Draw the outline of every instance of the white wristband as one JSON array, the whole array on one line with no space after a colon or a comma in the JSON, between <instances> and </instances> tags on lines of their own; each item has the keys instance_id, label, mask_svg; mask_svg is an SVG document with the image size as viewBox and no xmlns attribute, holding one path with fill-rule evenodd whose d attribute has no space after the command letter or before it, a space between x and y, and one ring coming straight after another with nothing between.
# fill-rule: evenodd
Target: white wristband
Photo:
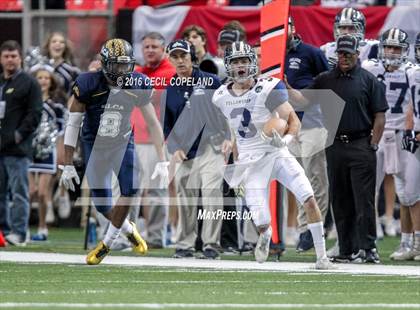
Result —
<instances>
[{"instance_id":1,"label":"white wristband","mask_svg":"<svg viewBox=\"0 0 420 310\"><path fill-rule=\"evenodd\" d=\"M68 121L66 125L65 133L64 138L64 144L69 146L76 147L80 128L83 120L83 117L84 113L80 112L70 112L69 115Z\"/></svg>"}]
</instances>

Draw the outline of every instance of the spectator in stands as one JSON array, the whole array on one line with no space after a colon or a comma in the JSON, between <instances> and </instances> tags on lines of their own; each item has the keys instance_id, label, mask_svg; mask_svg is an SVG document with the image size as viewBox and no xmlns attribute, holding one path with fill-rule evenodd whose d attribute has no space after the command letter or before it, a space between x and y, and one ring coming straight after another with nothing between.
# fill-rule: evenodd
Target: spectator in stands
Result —
<instances>
[{"instance_id":1,"label":"spectator in stands","mask_svg":"<svg viewBox=\"0 0 420 310\"><path fill-rule=\"evenodd\" d=\"M325 152L322 146L323 141L321 137L326 135L323 128L322 117L319 104L313 104L305 113L301 112L297 112L302 125L298 138L302 145L304 154L298 158L309 180L314 191L315 197L321 211L323 222L325 222L325 217L328 210L328 182ZM318 74L328 70L328 63L326 58L321 50L303 42L299 35L296 32L293 19L289 16L289 28L287 44L287 51L285 65L285 73L287 77L287 82L295 89L303 89L310 85ZM307 251L313 247L312 235L308 228L305 214L303 206L298 203L298 231L300 232L299 241L297 248L297 252ZM291 242L294 238L293 230L288 228L286 239L286 243Z\"/></svg>"},{"instance_id":2,"label":"spectator in stands","mask_svg":"<svg viewBox=\"0 0 420 310\"><path fill-rule=\"evenodd\" d=\"M188 41L194 46L197 59L197 64L200 64L203 60L208 59L212 59L213 57L207 50L207 36L205 30L201 27L197 25L191 25L186 27L183 31L181 35L183 39Z\"/></svg>"},{"instance_id":3,"label":"spectator in stands","mask_svg":"<svg viewBox=\"0 0 420 310\"><path fill-rule=\"evenodd\" d=\"M60 83L66 95L69 96L71 88L80 71L74 64L73 53L71 47L71 42L67 40L64 34L60 32L52 32L47 38L42 48L42 52L49 60L50 65L54 67L54 72ZM57 197L58 211L59 217L66 218L70 215L71 209L71 205L68 192L61 187L59 187L55 195ZM62 137L59 137L57 141L57 158L58 164L64 163L64 142ZM47 222L49 223L54 222L54 212L52 208L48 208L47 213ZM59 171L58 178L60 173Z\"/></svg>"},{"instance_id":4,"label":"spectator in stands","mask_svg":"<svg viewBox=\"0 0 420 310\"><path fill-rule=\"evenodd\" d=\"M43 54L49 58L50 64L54 67L55 71L59 78L65 90L66 94L69 94L71 87L73 83L80 71L74 64L73 54L70 41L66 39L65 35L60 32L52 32L48 37L44 44L43 49Z\"/></svg>"},{"instance_id":5,"label":"spectator in stands","mask_svg":"<svg viewBox=\"0 0 420 310\"><path fill-rule=\"evenodd\" d=\"M6 239L10 245L25 245L28 230L29 210L28 167L33 153L32 142L33 135L40 121L42 110L42 98L39 84L30 76L22 70L22 51L20 45L15 41L5 41L0 47L0 62L4 70L0 78L0 206L0 229L7 235ZM12 196L13 209L9 209L7 198L9 189Z\"/></svg>"},{"instance_id":6,"label":"spectator in stands","mask_svg":"<svg viewBox=\"0 0 420 310\"><path fill-rule=\"evenodd\" d=\"M34 160L29 168L29 189L31 201L38 201L38 233L32 236L32 240L37 241L46 241L48 238L48 229L46 219L47 206L52 204L52 180L57 171L56 144L55 145L56 138L64 133L64 125L66 110L61 102L59 102L61 96L59 94L60 88L58 88L53 72L50 67L46 67L37 70L34 74L41 88L43 103L43 109L41 123L37 130L34 142L35 148Z\"/></svg>"},{"instance_id":7,"label":"spectator in stands","mask_svg":"<svg viewBox=\"0 0 420 310\"><path fill-rule=\"evenodd\" d=\"M245 43L247 38L245 29L242 24L238 21L234 20L224 25L218 36L218 43L217 56L222 59L223 59L226 48L234 42L244 41Z\"/></svg>"},{"instance_id":8,"label":"spectator in stands","mask_svg":"<svg viewBox=\"0 0 420 310\"><path fill-rule=\"evenodd\" d=\"M135 108L132 114L131 121L133 126L136 149L139 156L142 168L141 177L142 183L141 188L143 189L142 198L148 198L143 205L143 214L145 215L147 226L147 241L149 248L162 248L165 244L165 240L168 212L168 190L159 188L158 180L151 180L152 173L152 169L158 161L158 156L150 138L146 124L139 108ZM156 82L153 85L157 92L153 99L153 103L157 116L160 117L160 100L161 92L169 83L170 79L175 73L175 68L168 60L165 53L165 41L163 36L157 32L151 32L142 37L142 51L145 62L145 65L136 69L136 71L143 73Z\"/></svg>"},{"instance_id":9,"label":"spectator in stands","mask_svg":"<svg viewBox=\"0 0 420 310\"><path fill-rule=\"evenodd\" d=\"M165 109L164 120L164 134L167 141L169 151L172 155L172 163L176 163L178 167L175 175L178 194L180 203L178 207L179 217L175 258L193 257L195 250L195 243L197 236L197 201L201 190L203 210L210 213L223 209L222 193L220 189L222 182L222 168L225 161L223 156L231 150L230 133L224 118L216 109L211 102L213 91L220 86L220 82L216 76L201 71L193 66L195 56L192 47L188 41L182 40L177 40L170 43L167 48L170 60L177 70L174 77L181 85L171 85L167 87L166 95L162 101L162 105ZM201 236L203 243L203 258L214 259L219 258L220 234L222 223L222 217L215 218L206 217L203 221L203 226ZM206 79L209 81L200 85L196 84Z\"/></svg>"}]
</instances>

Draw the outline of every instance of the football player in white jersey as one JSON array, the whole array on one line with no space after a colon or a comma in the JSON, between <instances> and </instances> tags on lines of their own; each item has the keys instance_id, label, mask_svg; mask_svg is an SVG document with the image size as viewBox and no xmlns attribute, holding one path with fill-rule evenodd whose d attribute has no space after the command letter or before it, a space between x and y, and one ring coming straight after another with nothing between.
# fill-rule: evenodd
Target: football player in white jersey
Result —
<instances>
[{"instance_id":1,"label":"football player in white jersey","mask_svg":"<svg viewBox=\"0 0 420 310\"><path fill-rule=\"evenodd\" d=\"M366 20L363 14L359 10L352 8L344 8L336 15L334 25L334 39L336 40L340 35L347 34L353 34L359 38L359 58L361 62L369 58L373 46L378 46L378 40L366 40L365 38ZM330 68L331 69L335 67L337 63L336 45L336 41L328 42L319 48L324 52L329 64Z\"/></svg>"},{"instance_id":2,"label":"football player in white jersey","mask_svg":"<svg viewBox=\"0 0 420 310\"><path fill-rule=\"evenodd\" d=\"M401 143L404 133L406 119L406 115L410 102L410 91L408 83L407 70L408 66L407 59L409 48L408 37L407 33L400 29L396 28L391 28L383 33L380 39L378 55L378 59L374 59L366 60L362 63L362 67L377 76L378 80L382 81L386 88L386 96L388 104L390 108L386 113L386 120L385 129L377 153L377 164L376 193L378 193L381 185L385 177L385 181L384 185L387 209L387 222L392 221L393 208L395 199L394 186L401 204L401 225L402 233L406 233L409 228L406 221L408 213L407 207L409 202L406 197L404 187L405 186L404 175L406 169L412 169L406 164L407 152L403 151L401 147ZM401 251L397 251L391 255L391 259L402 259L405 254ZM385 175L394 177L394 183L387 177Z\"/></svg>"},{"instance_id":3,"label":"football player in white jersey","mask_svg":"<svg viewBox=\"0 0 420 310\"><path fill-rule=\"evenodd\" d=\"M308 226L312 234L317 258L316 269L327 269L334 268L326 255L322 217L314 197L314 193L302 167L288 150L287 146L294 138L298 132L300 125L298 118L288 100L287 92L283 82L275 78L256 78L258 70L256 55L251 47L243 42L235 42L226 50L224 60L227 71L232 81L220 87L213 96L213 102L226 117L232 130L234 131L239 155L236 163L227 168L227 175L230 168L234 170L231 177L225 176L232 187L240 183L244 184L246 202L250 209L259 233L259 237L255 251L256 260L261 263L267 260L272 232L270 224L270 212L268 204L269 185L270 179L276 179L289 189L303 205L308 219ZM262 130L265 123L275 115L288 122L288 128L283 137L274 130L272 139L264 134Z\"/></svg>"},{"instance_id":4,"label":"football player in white jersey","mask_svg":"<svg viewBox=\"0 0 420 310\"><path fill-rule=\"evenodd\" d=\"M405 193L409 209L404 211L409 212L406 225L408 229L406 233L402 232L401 241L400 246L394 254L401 259L420 261L420 147L420 57L420 34L418 32L414 46L416 63L417 64L408 69L407 74L412 97L411 103L407 112L406 129L405 135L403 141L403 148L407 151L407 158L406 163L408 167L405 172ZM414 231L414 243L412 239L412 231Z\"/></svg>"}]
</instances>

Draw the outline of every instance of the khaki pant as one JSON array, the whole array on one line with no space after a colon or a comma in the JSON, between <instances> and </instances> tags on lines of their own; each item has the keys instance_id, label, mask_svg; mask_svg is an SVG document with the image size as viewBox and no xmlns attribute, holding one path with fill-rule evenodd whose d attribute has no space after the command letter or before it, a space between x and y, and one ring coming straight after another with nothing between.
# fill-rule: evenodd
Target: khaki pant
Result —
<instances>
[{"instance_id":1,"label":"khaki pant","mask_svg":"<svg viewBox=\"0 0 420 310\"><path fill-rule=\"evenodd\" d=\"M207 146L203 154L191 160L184 162L177 167L175 178L177 186L178 202L178 211L179 217L176 238L176 249L190 249L195 247L195 243L197 236L197 206L200 190L201 189L202 204L204 212L215 212L218 210L223 210L223 197L221 188L223 176L223 172L224 158L222 154L216 154L210 146ZM203 223L201 236L203 243L203 250L209 248L220 245L220 236L222 224L222 217L214 219L204 219Z\"/></svg>"},{"instance_id":2,"label":"khaki pant","mask_svg":"<svg viewBox=\"0 0 420 310\"><path fill-rule=\"evenodd\" d=\"M148 208L146 220L147 222L147 242L155 245L164 246L166 242L166 228L168 220L168 210L169 202L167 189L159 189L159 183L160 179L159 177L151 181L151 176L157 163L159 160L154 144L137 144L136 149L140 163L141 169L140 175L142 200L141 205Z\"/></svg>"},{"instance_id":3,"label":"khaki pant","mask_svg":"<svg viewBox=\"0 0 420 310\"><path fill-rule=\"evenodd\" d=\"M329 206L329 197L328 193L329 187L325 150L324 150L326 138L326 131L322 128L311 128L313 129L302 130L299 135L299 140L301 144L301 158L297 158L303 167L313 189L316 202L317 202L324 222ZM307 224L306 215L302 204L297 203L298 209L298 231L302 233L307 230Z\"/></svg>"}]
</instances>

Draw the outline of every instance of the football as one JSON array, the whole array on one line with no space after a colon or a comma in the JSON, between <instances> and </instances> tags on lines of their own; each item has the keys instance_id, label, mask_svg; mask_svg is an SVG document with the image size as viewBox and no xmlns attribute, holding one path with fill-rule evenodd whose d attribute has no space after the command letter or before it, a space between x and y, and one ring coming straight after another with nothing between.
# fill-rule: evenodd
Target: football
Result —
<instances>
[{"instance_id":1,"label":"football","mask_svg":"<svg viewBox=\"0 0 420 310\"><path fill-rule=\"evenodd\" d=\"M272 131L272 129L274 129L279 133L282 138L283 136L287 130L288 126L287 122L283 119L276 117L272 117L264 124L263 129L264 132L266 136L271 137L273 136Z\"/></svg>"}]
</instances>

